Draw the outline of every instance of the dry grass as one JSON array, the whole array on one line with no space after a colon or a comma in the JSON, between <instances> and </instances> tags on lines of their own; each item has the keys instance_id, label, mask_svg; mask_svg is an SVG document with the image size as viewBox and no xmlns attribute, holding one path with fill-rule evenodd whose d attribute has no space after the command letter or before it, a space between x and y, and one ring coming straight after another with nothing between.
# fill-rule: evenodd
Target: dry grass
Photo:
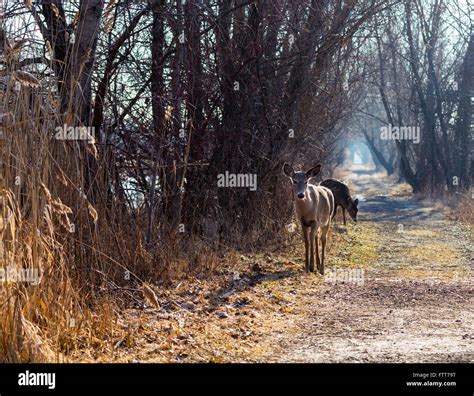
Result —
<instances>
[{"instance_id":1,"label":"dry grass","mask_svg":"<svg viewBox=\"0 0 474 396\"><path fill-rule=\"evenodd\" d=\"M404 235L417 237L426 238L437 238L441 236L440 232L430 230L420 229L412 229L408 230L404 230Z\"/></svg>"},{"instance_id":2,"label":"dry grass","mask_svg":"<svg viewBox=\"0 0 474 396\"><path fill-rule=\"evenodd\" d=\"M429 244L425 244L407 249L406 253L407 257L415 259L419 262L434 261L434 262L447 263L453 262L458 257L459 253L456 249L444 243L436 243L434 242Z\"/></svg>"},{"instance_id":3,"label":"dry grass","mask_svg":"<svg viewBox=\"0 0 474 396\"><path fill-rule=\"evenodd\" d=\"M453 270L448 268L444 268L436 271L432 269L410 268L406 268L397 270L397 276L412 280L418 281L427 280L432 280L434 279L448 281L457 280L468 277L469 273L468 269L462 269L464 270L457 269Z\"/></svg>"},{"instance_id":4,"label":"dry grass","mask_svg":"<svg viewBox=\"0 0 474 396\"><path fill-rule=\"evenodd\" d=\"M412 195L413 191L412 187L409 184L405 183L399 183L394 185L394 186L391 190L389 195L394 196L398 196L403 197L407 196L407 197Z\"/></svg>"},{"instance_id":5,"label":"dry grass","mask_svg":"<svg viewBox=\"0 0 474 396\"><path fill-rule=\"evenodd\" d=\"M91 294L97 278L91 274L99 269L94 252L100 249L100 242L94 230L97 212L89 197L81 192L87 191L80 161L81 143L53 140L55 127L63 125L63 121L59 114L52 81L40 81L33 71L15 71L17 59L12 58L0 73L7 86L0 99L0 113L13 115L4 118L0 146L2 161L0 169L0 268L2 276L0 282L0 362L65 362L71 351L91 344L94 339L105 340L110 335L114 314L111 301L95 300L104 308L92 311Z\"/></svg>"},{"instance_id":6,"label":"dry grass","mask_svg":"<svg viewBox=\"0 0 474 396\"><path fill-rule=\"evenodd\" d=\"M445 199L446 204L445 211L449 218L465 223L472 225L474 225L474 199L471 193L467 192L468 193L457 194Z\"/></svg>"},{"instance_id":7,"label":"dry grass","mask_svg":"<svg viewBox=\"0 0 474 396\"><path fill-rule=\"evenodd\" d=\"M306 317L318 302L317 297L325 283L324 278L317 274L304 274L303 269L303 243L299 233L295 233L281 244L281 248L272 253L245 253L229 250L215 262L213 269L205 273L184 276L170 280L166 286L157 287L151 284L158 303L149 302L140 309L124 309L118 316L118 328L113 338L114 342L108 343L101 352L91 347L78 350L73 356L75 360L90 362L101 361L134 362L267 362L278 358L278 340L302 337L300 319ZM379 240L377 230L368 224L351 224L346 228L331 231L326 269L343 268L368 268L376 263Z\"/></svg>"},{"instance_id":8,"label":"dry grass","mask_svg":"<svg viewBox=\"0 0 474 396\"><path fill-rule=\"evenodd\" d=\"M378 250L380 242L379 232L375 225L371 224L356 224L348 222L348 226L342 229L345 233L339 234L333 232L334 238L334 243L337 250L337 255L329 258L331 264L341 268L365 268L373 264L378 259Z\"/></svg>"}]
</instances>

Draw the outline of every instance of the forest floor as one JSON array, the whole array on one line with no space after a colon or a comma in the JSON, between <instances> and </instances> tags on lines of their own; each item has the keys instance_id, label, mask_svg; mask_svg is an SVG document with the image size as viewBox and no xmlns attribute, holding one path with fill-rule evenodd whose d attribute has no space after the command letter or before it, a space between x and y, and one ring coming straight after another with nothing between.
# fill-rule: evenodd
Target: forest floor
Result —
<instances>
[{"instance_id":1,"label":"forest floor","mask_svg":"<svg viewBox=\"0 0 474 396\"><path fill-rule=\"evenodd\" d=\"M474 316L472 268L473 262L473 232L471 226L450 220L443 213L443 208L431 202L412 196L406 186L397 184L385 175L362 169L354 168L344 176L360 200L358 222L348 221L347 226L343 226L340 212L331 230L325 276L303 273L303 241L298 231L291 237L292 244L256 254L229 253L215 273L177 281L171 288L155 288L160 308L125 309L118 314L118 331L114 339L89 352L80 351L71 360L129 362L474 362Z\"/></svg>"}]
</instances>

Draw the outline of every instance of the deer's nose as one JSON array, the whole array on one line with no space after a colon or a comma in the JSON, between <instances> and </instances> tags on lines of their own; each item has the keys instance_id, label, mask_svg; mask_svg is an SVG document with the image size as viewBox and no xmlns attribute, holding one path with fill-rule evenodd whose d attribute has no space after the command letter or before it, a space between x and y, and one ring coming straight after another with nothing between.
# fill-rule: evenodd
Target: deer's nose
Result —
<instances>
[{"instance_id":1,"label":"deer's nose","mask_svg":"<svg viewBox=\"0 0 474 396\"><path fill-rule=\"evenodd\" d=\"M298 193L297 196L299 199L303 199L304 197L304 193Z\"/></svg>"}]
</instances>

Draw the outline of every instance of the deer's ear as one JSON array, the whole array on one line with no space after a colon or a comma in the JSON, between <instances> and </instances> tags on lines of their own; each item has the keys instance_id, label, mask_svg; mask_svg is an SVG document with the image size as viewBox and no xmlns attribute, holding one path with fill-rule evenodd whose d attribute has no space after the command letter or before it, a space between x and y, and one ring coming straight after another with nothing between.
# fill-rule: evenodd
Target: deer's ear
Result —
<instances>
[{"instance_id":1,"label":"deer's ear","mask_svg":"<svg viewBox=\"0 0 474 396\"><path fill-rule=\"evenodd\" d=\"M354 206L357 206L359 202L358 198L357 200L356 198L353 202Z\"/></svg>"},{"instance_id":2,"label":"deer's ear","mask_svg":"<svg viewBox=\"0 0 474 396\"><path fill-rule=\"evenodd\" d=\"M321 168L321 166L323 165L319 164L310 169L306 172L306 176L308 179L314 177L320 172Z\"/></svg>"},{"instance_id":3,"label":"deer's ear","mask_svg":"<svg viewBox=\"0 0 474 396\"><path fill-rule=\"evenodd\" d=\"M283 166L283 172L287 177L292 178L294 174L294 170L290 165L285 163Z\"/></svg>"}]
</instances>

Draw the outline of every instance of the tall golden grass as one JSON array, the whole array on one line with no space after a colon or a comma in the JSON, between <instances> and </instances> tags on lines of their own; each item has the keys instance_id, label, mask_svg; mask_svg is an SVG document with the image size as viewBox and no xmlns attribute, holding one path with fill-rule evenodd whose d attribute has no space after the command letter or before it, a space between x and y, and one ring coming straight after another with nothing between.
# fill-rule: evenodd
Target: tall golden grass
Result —
<instances>
[{"instance_id":1,"label":"tall golden grass","mask_svg":"<svg viewBox=\"0 0 474 396\"><path fill-rule=\"evenodd\" d=\"M81 155L87 142L54 140L55 128L64 124L58 106L54 80L40 80L32 71L19 71L18 56L21 46L8 41L3 54L7 66L0 77L7 87L0 92L0 112L2 116L2 132L0 138L1 163L0 172L0 269L2 276L0 280L0 362L58 362L67 360L67 355L72 351L99 340L106 342L112 333L113 309L109 300L99 295L90 302L97 285L107 279L105 261L98 252L104 251L100 244L109 243L112 232L105 232L100 238L97 224L101 213L88 198L85 183L85 167ZM109 256L108 264L118 262ZM92 309L95 304L101 309Z\"/></svg>"}]
</instances>

